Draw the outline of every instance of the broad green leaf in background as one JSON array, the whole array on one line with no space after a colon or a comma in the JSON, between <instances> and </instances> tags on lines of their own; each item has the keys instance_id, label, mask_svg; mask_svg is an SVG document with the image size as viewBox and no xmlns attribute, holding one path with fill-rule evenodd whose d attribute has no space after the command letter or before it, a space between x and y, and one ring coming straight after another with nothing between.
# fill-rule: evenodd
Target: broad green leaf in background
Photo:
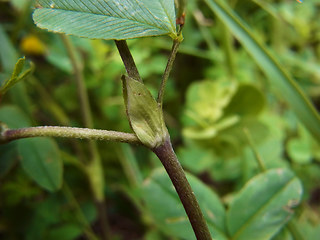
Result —
<instances>
[{"instance_id":1,"label":"broad green leaf in background","mask_svg":"<svg viewBox=\"0 0 320 240\"><path fill-rule=\"evenodd\" d=\"M28 217L28 222L26 226L27 230L26 237L23 239L29 240L42 239L51 240L55 239L68 240L78 239L82 235L85 230L85 226L78 217L78 212L77 208L81 207L82 213L81 217L82 217L84 221L93 222L96 218L95 209L93 203L85 203L75 207L70 199L64 195L58 193L56 194L51 194L42 200L37 202L31 216Z\"/></svg>"},{"instance_id":2,"label":"broad green leaf in background","mask_svg":"<svg viewBox=\"0 0 320 240\"><path fill-rule=\"evenodd\" d=\"M296 82L292 79L288 73L280 66L278 62L256 38L246 25L243 20L238 17L231 9L219 0L204 0L209 7L217 16L231 31L243 45L255 60L260 67L268 77L272 86L277 90L288 103L302 122L318 141L320 141L320 117L317 111L312 104L307 98Z\"/></svg>"},{"instance_id":3,"label":"broad green leaf in background","mask_svg":"<svg viewBox=\"0 0 320 240\"><path fill-rule=\"evenodd\" d=\"M291 220L290 232L294 235L294 238L288 240L294 240L298 239L307 240L314 240L319 238L320 234L320 226L319 222L318 211L316 211L312 208L305 208L303 212L298 215L300 216ZM275 240L283 240L279 238ZM295 226L295 229L291 229L294 228Z\"/></svg>"},{"instance_id":4,"label":"broad green leaf in background","mask_svg":"<svg viewBox=\"0 0 320 240\"><path fill-rule=\"evenodd\" d=\"M143 239L146 240L162 240L163 238L161 234L158 231L154 230L150 230L152 231L148 231L144 236Z\"/></svg>"},{"instance_id":5,"label":"broad green leaf in background","mask_svg":"<svg viewBox=\"0 0 320 240\"><path fill-rule=\"evenodd\" d=\"M0 122L2 122L6 124L9 128L20 128L27 127L31 125L31 123L30 121L22 111L17 107L13 105L5 105L0 108Z\"/></svg>"},{"instance_id":6,"label":"broad green leaf in background","mask_svg":"<svg viewBox=\"0 0 320 240\"><path fill-rule=\"evenodd\" d=\"M259 114L263 109L265 104L265 99L263 93L256 87L250 84L243 84L238 87L238 88L227 107L225 108L224 112L227 116L228 114L232 115L249 116L254 116Z\"/></svg>"},{"instance_id":7,"label":"broad green leaf in background","mask_svg":"<svg viewBox=\"0 0 320 240\"><path fill-rule=\"evenodd\" d=\"M20 128L30 126L30 122L28 119L20 109L15 106L11 105L6 105L0 108L0 129L1 127L1 122L3 122L7 127L12 128ZM14 165L15 163L18 159L17 146L17 142L11 142L9 143L4 145L0 145L0 177L5 175Z\"/></svg>"},{"instance_id":8,"label":"broad green leaf in background","mask_svg":"<svg viewBox=\"0 0 320 240\"><path fill-rule=\"evenodd\" d=\"M290 139L290 140L287 145L287 150L288 154L293 161L300 164L306 164L311 162L312 160L313 155L312 154L312 147L310 141L302 141L305 139L293 138L295 139Z\"/></svg>"},{"instance_id":9,"label":"broad green leaf in background","mask_svg":"<svg viewBox=\"0 0 320 240\"><path fill-rule=\"evenodd\" d=\"M13 71L15 62L17 61L18 57L18 55L11 43L9 38L1 24L0 26L0 44L1 48L0 55L0 63L2 67L2 71L6 73L11 72Z\"/></svg>"},{"instance_id":10,"label":"broad green leaf in background","mask_svg":"<svg viewBox=\"0 0 320 240\"><path fill-rule=\"evenodd\" d=\"M291 138L287 141L286 147L287 153L291 160L296 163L301 164L305 164L310 163L314 160L320 160L320 146L319 142L314 141L309 132L301 125L299 125L297 133L298 136L295 136Z\"/></svg>"},{"instance_id":11,"label":"broad green leaf in background","mask_svg":"<svg viewBox=\"0 0 320 240\"><path fill-rule=\"evenodd\" d=\"M94 0L37 0L37 9L34 11L33 18L38 27L50 30L51 31L69 34L96 39L113 39L117 40L162 35L169 35L173 38L177 37L175 15L174 0L125 0L110 0L106 1Z\"/></svg>"},{"instance_id":12,"label":"broad green leaf in background","mask_svg":"<svg viewBox=\"0 0 320 240\"><path fill-rule=\"evenodd\" d=\"M10 143L5 145L0 145L0 178L6 175L14 165L18 158L17 152L16 149L16 144L13 142Z\"/></svg>"},{"instance_id":13,"label":"broad green leaf in background","mask_svg":"<svg viewBox=\"0 0 320 240\"><path fill-rule=\"evenodd\" d=\"M156 224L164 233L169 235L172 237L176 237L188 240L192 240L195 239L191 225L188 220L187 216L170 180L166 173L163 169L156 169L153 173L150 178L146 179L143 186L144 198L147 207ZM214 239L219 240L227 239L225 235L225 211L224 207L216 194L195 177L187 173L188 180L198 200L210 230Z\"/></svg>"},{"instance_id":14,"label":"broad green leaf in background","mask_svg":"<svg viewBox=\"0 0 320 240\"><path fill-rule=\"evenodd\" d=\"M18 141L18 150L21 157L21 163L23 168L30 177L34 180L41 186L46 189L50 191L56 191L61 187L62 183L62 174L63 170L62 161L60 157L59 150L56 144L53 140L46 138L31 138L29 139L23 139Z\"/></svg>"},{"instance_id":15,"label":"broad green leaf in background","mask_svg":"<svg viewBox=\"0 0 320 240\"><path fill-rule=\"evenodd\" d=\"M268 240L282 228L288 221L293 214L292 208L299 204L302 194L302 186L300 180L290 171L286 169L273 169L258 175L250 180L236 196L231 203L227 215L227 226L232 240L244 240L251 239Z\"/></svg>"},{"instance_id":16,"label":"broad green leaf in background","mask_svg":"<svg viewBox=\"0 0 320 240\"><path fill-rule=\"evenodd\" d=\"M181 147L178 151L177 154L182 166L196 174L200 174L205 171L209 169L213 164L214 155L212 154L210 150L196 147L198 146L192 145L192 147L190 146Z\"/></svg>"},{"instance_id":17,"label":"broad green leaf in background","mask_svg":"<svg viewBox=\"0 0 320 240\"><path fill-rule=\"evenodd\" d=\"M294 239L291 234L287 228L283 228L280 232L273 237L272 240L294 240Z\"/></svg>"},{"instance_id":18,"label":"broad green leaf in background","mask_svg":"<svg viewBox=\"0 0 320 240\"><path fill-rule=\"evenodd\" d=\"M64 240L73 240L78 238L81 236L82 232L83 229L78 225L74 223L64 223L62 226L62 224L57 226L54 228L50 229L46 235L46 239L49 240L57 240L55 239Z\"/></svg>"},{"instance_id":19,"label":"broad green leaf in background","mask_svg":"<svg viewBox=\"0 0 320 240\"><path fill-rule=\"evenodd\" d=\"M233 95L237 88L236 83L225 80L219 80L213 81L206 80L192 83L187 92L187 98L185 114L188 118L192 119L192 121L196 122L203 127L208 127L215 123L222 118L223 114L223 110L229 103Z\"/></svg>"}]
</instances>

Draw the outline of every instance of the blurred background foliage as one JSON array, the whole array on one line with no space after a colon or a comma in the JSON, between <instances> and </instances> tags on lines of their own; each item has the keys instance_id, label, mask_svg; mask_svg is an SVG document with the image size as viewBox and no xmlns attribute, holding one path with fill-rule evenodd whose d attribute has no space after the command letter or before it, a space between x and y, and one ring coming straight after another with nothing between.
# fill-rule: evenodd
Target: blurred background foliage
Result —
<instances>
[{"instance_id":1,"label":"blurred background foliage","mask_svg":"<svg viewBox=\"0 0 320 240\"><path fill-rule=\"evenodd\" d=\"M303 201L297 210L293 220L301 231L302 239L316 239L320 234L320 145L299 121L287 103L280 89L275 89L242 46L216 17L203 1L189 0L185 26L183 30L184 39L166 90L164 106L166 122L178 156L184 168L216 192L224 205L229 203L235 192L242 188L247 181L259 173L258 154L267 169L282 167L290 168L303 183ZM36 28L32 21L32 0L0 0L0 85L10 76L18 58L25 56L26 62L25 70L30 69L31 61L35 68L32 75L12 88L2 100L0 108L0 120L12 128L43 125L83 126L72 66L65 47L59 35ZM99 215L85 174L78 161L87 162L89 157L87 142L74 140L57 139L49 143L59 147L59 156L64 164L62 190L50 192L44 190L30 178L26 166L20 169L16 143L0 145L0 239L84 239L99 233L98 222ZM299 84L318 110L320 109L320 5L319 0L305 0L302 5L293 0L240 0L229 0L229 4L242 19L247 22L256 37L267 46L281 64ZM158 191L150 186L150 174L162 175L154 169L162 166L153 154L141 147L131 147L124 144L99 142L98 147L103 166L105 185L104 191L110 228L114 239L166 239L180 237L178 230L167 229L159 224L157 214L152 211L166 212L167 206L161 205L163 195L159 195L160 204L146 208L151 200L141 199L143 195L157 196ZM125 71L113 41L92 40L70 37L82 66L93 115L95 128L131 132L125 113L120 78ZM169 37L135 39L128 42L141 75L151 92L156 96L171 45ZM285 228L272 239L296 239L290 229Z\"/></svg>"}]
</instances>

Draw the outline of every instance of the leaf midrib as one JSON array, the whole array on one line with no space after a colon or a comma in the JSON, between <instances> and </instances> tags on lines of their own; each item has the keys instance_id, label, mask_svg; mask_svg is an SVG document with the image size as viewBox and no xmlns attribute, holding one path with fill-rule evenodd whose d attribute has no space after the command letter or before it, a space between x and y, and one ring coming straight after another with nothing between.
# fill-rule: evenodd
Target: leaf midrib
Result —
<instances>
[{"instance_id":1,"label":"leaf midrib","mask_svg":"<svg viewBox=\"0 0 320 240\"><path fill-rule=\"evenodd\" d=\"M170 26L171 24L172 29L169 30L169 29L160 28L160 27L153 24L148 23L140 21L135 18L134 20L126 18L123 18L116 16L104 14L95 13L91 12L83 11L69 10L71 9L55 8L43 7L36 9L38 10L45 9L53 11L62 11L80 13L96 15L104 17L107 17L119 19L127 21L136 22L143 25L150 26L152 27L163 31L164 29L168 33L170 32L175 33L175 31L170 31L174 29L173 25L172 27L172 21L171 23L170 18L167 12L163 6L161 2L160 3L166 15L169 20Z\"/></svg>"},{"instance_id":2,"label":"leaf midrib","mask_svg":"<svg viewBox=\"0 0 320 240\"><path fill-rule=\"evenodd\" d=\"M232 240L236 240L238 237L247 227L259 214L261 212L267 207L274 198L275 197L281 193L282 191L283 190L287 188L289 184L295 180L295 177L292 177L288 182L275 193L272 197L262 204L262 208L261 206L258 211L257 211L247 219L247 221L239 228L238 229L233 235L231 239Z\"/></svg>"}]
</instances>

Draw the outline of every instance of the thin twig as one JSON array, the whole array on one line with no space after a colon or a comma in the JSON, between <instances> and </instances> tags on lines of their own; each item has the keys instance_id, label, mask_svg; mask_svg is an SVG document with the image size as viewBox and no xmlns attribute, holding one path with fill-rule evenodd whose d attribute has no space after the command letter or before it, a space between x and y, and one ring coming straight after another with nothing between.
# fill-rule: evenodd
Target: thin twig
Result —
<instances>
[{"instance_id":1,"label":"thin twig","mask_svg":"<svg viewBox=\"0 0 320 240\"><path fill-rule=\"evenodd\" d=\"M261 156L257 150L255 146L250 133L248 129L246 128L243 129L243 130L250 146L255 156L255 158L257 162L261 172L265 172L267 169Z\"/></svg>"},{"instance_id":2,"label":"thin twig","mask_svg":"<svg viewBox=\"0 0 320 240\"><path fill-rule=\"evenodd\" d=\"M61 37L64 43L70 59L74 71L77 88L78 95L80 102L81 109L83 121L84 121L84 126L88 128L93 128L93 122L91 114L91 110L89 102L88 93L87 93L82 72L82 67L78 60L77 59L76 55L76 50L73 45L69 39L66 35L61 35Z\"/></svg>"},{"instance_id":3,"label":"thin twig","mask_svg":"<svg viewBox=\"0 0 320 240\"><path fill-rule=\"evenodd\" d=\"M228 73L231 78L231 79L235 76L235 72L236 72L234 56L235 56L233 47L232 36L230 33L230 32L226 26L221 21L223 46L225 54L225 61Z\"/></svg>"},{"instance_id":4,"label":"thin twig","mask_svg":"<svg viewBox=\"0 0 320 240\"><path fill-rule=\"evenodd\" d=\"M62 190L65 196L73 209L74 209L75 215L82 226L87 239L90 240L98 240L98 238L95 234L88 221L84 215L80 206L69 186L67 183L64 183Z\"/></svg>"},{"instance_id":5,"label":"thin twig","mask_svg":"<svg viewBox=\"0 0 320 240\"><path fill-rule=\"evenodd\" d=\"M122 60L125 66L128 76L138 81L142 82L142 80L139 73L133 58L131 53L125 40L115 40L115 42Z\"/></svg>"},{"instance_id":6,"label":"thin twig","mask_svg":"<svg viewBox=\"0 0 320 240\"><path fill-rule=\"evenodd\" d=\"M158 96L157 101L160 107L162 108L164 92L165 90L166 83L168 79L173 66L174 61L176 57L180 43L181 43L181 38L180 40L179 38L174 40L170 55L169 57L165 71L163 75L161 84L160 89L158 93Z\"/></svg>"},{"instance_id":7,"label":"thin twig","mask_svg":"<svg viewBox=\"0 0 320 240\"><path fill-rule=\"evenodd\" d=\"M124 142L134 144L141 144L135 134L104 130L93 129L83 128L65 127L53 126L41 126L39 127L32 127L28 128L12 129L4 130L0 135L0 143L3 143L23 138L38 137L52 137L73 138L94 140L98 140L113 141Z\"/></svg>"}]
</instances>

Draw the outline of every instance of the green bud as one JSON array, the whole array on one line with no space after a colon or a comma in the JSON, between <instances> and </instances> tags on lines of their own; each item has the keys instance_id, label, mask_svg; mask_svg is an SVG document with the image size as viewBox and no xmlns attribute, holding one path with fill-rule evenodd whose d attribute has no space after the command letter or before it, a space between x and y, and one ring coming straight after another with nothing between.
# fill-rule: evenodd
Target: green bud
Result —
<instances>
[{"instance_id":1,"label":"green bud","mask_svg":"<svg viewBox=\"0 0 320 240\"><path fill-rule=\"evenodd\" d=\"M1 97L11 88L16 84L21 81L25 80L27 78L33 73L34 69L34 65L31 61L30 66L26 71L22 72L25 65L25 57L23 57L18 60L14 68L11 78L7 79L0 88L0 97Z\"/></svg>"},{"instance_id":2,"label":"green bud","mask_svg":"<svg viewBox=\"0 0 320 240\"><path fill-rule=\"evenodd\" d=\"M144 84L129 77L123 75L122 79L123 83L123 91L127 114L131 127L137 136L140 141L146 146L152 149L162 144L168 137L168 132L164 122L163 117L162 111L159 107L156 101L151 94Z\"/></svg>"}]
</instances>

